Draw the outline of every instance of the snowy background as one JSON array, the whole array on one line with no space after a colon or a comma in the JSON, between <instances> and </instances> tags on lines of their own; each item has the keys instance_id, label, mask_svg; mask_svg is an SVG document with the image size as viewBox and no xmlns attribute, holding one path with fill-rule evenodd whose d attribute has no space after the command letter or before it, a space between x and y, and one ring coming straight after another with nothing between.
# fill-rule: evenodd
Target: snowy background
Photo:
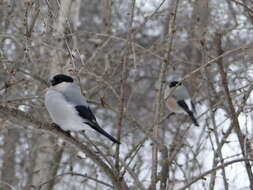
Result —
<instances>
[{"instance_id":1,"label":"snowy background","mask_svg":"<svg viewBox=\"0 0 253 190\"><path fill-rule=\"evenodd\" d=\"M143 189L153 190L158 189L170 190L187 189L195 190L204 189L216 190L231 189L242 190L253 189L253 174L251 166L253 159L252 145L253 59L252 41L253 37L253 0L134 0L130 1L116 0L63 0L59 1L37 0L2 0L0 4L0 152L0 189L25 190L35 189L48 190L97 190L122 189L136 190ZM50 119L44 105L44 95L50 77L57 73L72 74L86 96L101 126L112 135L120 139L121 143L119 148L97 133L87 132L88 139L80 134L72 133L72 137L92 151L92 155L78 149L78 145L70 145L71 138L62 136L62 132L50 130ZM173 78L182 79L189 90L196 107L196 113L200 127L195 127L187 116L179 114L166 118L170 111L164 106L163 95L167 82ZM167 149L167 156L158 149L157 158L152 153L157 145L157 139ZM105 164L113 177L108 175L105 168L96 162L96 159ZM43 122L45 130L38 129L38 122ZM76 73L69 73L69 69L75 69ZM162 67L166 73L161 75ZM153 168L157 162L157 171ZM163 180L166 186L160 185Z\"/></svg>"}]
</instances>

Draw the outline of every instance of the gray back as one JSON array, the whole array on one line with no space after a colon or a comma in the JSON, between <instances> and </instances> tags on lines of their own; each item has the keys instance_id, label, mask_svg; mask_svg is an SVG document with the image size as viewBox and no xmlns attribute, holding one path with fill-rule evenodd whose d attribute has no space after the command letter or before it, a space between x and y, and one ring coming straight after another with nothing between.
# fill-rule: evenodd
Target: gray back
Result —
<instances>
[{"instance_id":1,"label":"gray back","mask_svg":"<svg viewBox=\"0 0 253 190\"><path fill-rule=\"evenodd\" d=\"M183 84L177 87L171 88L175 91L172 92L172 96L176 98L178 100L185 100L190 98L189 92L188 91L184 85Z\"/></svg>"},{"instance_id":2,"label":"gray back","mask_svg":"<svg viewBox=\"0 0 253 190\"><path fill-rule=\"evenodd\" d=\"M183 84L181 85L170 88L168 85L165 91L164 98L167 99L168 97L172 97L176 99L177 100L184 100L189 99L191 98L188 91L184 85Z\"/></svg>"},{"instance_id":3,"label":"gray back","mask_svg":"<svg viewBox=\"0 0 253 190\"><path fill-rule=\"evenodd\" d=\"M70 84L65 87L65 88L61 90L62 94L63 94L67 101L74 105L87 105L87 103L84 96L82 94L79 86L74 83L70 83Z\"/></svg>"}]
</instances>

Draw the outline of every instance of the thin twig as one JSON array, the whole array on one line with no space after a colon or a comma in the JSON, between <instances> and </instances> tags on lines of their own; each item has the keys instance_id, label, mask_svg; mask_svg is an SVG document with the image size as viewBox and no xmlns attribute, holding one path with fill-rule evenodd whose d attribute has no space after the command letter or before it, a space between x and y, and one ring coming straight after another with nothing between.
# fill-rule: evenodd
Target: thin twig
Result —
<instances>
[{"instance_id":1,"label":"thin twig","mask_svg":"<svg viewBox=\"0 0 253 190\"><path fill-rule=\"evenodd\" d=\"M184 190L188 188L193 184L202 179L204 179L205 176L210 174L224 167L226 167L230 165L238 162L253 161L253 159L244 158L240 158L240 159L233 160L228 162L225 162L224 165L220 165L205 172L196 177L186 185L179 189L180 190Z\"/></svg>"},{"instance_id":2,"label":"thin twig","mask_svg":"<svg viewBox=\"0 0 253 190\"><path fill-rule=\"evenodd\" d=\"M55 180L55 178L63 177L67 175L76 176L77 176L89 179L103 185L108 187L112 189L113 189L113 186L112 185L105 182L101 180L99 180L90 176L86 175L88 174L84 174L73 172L65 172L67 173L63 173L55 176L54 178L50 179L49 180L38 185L37 187L41 188L43 185L53 180Z\"/></svg>"},{"instance_id":3,"label":"thin twig","mask_svg":"<svg viewBox=\"0 0 253 190\"><path fill-rule=\"evenodd\" d=\"M158 133L160 121L160 114L162 98L163 84L165 77L168 65L170 64L173 41L174 35L176 31L175 28L176 28L175 24L177 11L179 0L175 0L177 1L172 2L172 8L170 14L169 12L170 16L168 26L168 31L166 31L167 35L165 41L166 39L166 54L164 58L164 60L160 67L160 71L158 81L158 87L156 95L155 103L154 108L155 109L154 120L153 134L156 139L158 137ZM161 152L162 152L162 172L161 183L160 188L161 190L166 189L166 183L168 175L168 150L166 146L164 145ZM151 178L151 182L150 189L154 190L156 189L157 175L157 170L158 148L156 144L152 147L152 163Z\"/></svg>"},{"instance_id":4,"label":"thin twig","mask_svg":"<svg viewBox=\"0 0 253 190\"><path fill-rule=\"evenodd\" d=\"M242 132L240 128L240 126L236 112L233 104L232 99L230 95L228 86L227 75L224 69L222 59L219 59L218 61L218 65L222 83L225 96L226 100L227 101L230 113L229 112L231 119L232 119L234 128L238 138L242 153L244 157L247 157L245 150L245 143L244 145L245 136ZM250 188L253 189L253 174L251 168L251 164L248 162L250 161L245 160L245 165L249 180L250 184ZM222 45L222 36L218 34L217 35L217 42L218 54L221 55L223 54Z\"/></svg>"},{"instance_id":5,"label":"thin twig","mask_svg":"<svg viewBox=\"0 0 253 190\"><path fill-rule=\"evenodd\" d=\"M42 122L38 120L33 117L33 113L27 112L23 112L19 110L15 109L12 109L5 106L0 106L0 117L3 118L7 118L11 120L14 123L20 124L20 120L25 122L30 126L31 124L33 128L46 131L55 136L62 139L69 144L70 144L78 150L86 154L87 158L88 157L100 167L111 180L116 189L127 189L126 183L125 183L123 179L122 178L119 182L118 177L108 165L87 146L81 143L64 131L62 130L54 124L51 125L47 123Z\"/></svg>"}]
</instances>

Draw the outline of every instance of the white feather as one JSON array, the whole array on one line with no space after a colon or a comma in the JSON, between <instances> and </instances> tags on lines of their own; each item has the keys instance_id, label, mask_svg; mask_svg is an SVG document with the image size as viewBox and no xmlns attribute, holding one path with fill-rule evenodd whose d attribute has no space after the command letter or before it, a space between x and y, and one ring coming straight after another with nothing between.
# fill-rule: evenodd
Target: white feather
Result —
<instances>
[{"instance_id":1,"label":"white feather","mask_svg":"<svg viewBox=\"0 0 253 190\"><path fill-rule=\"evenodd\" d=\"M45 96L45 104L50 115L53 121L60 126L63 130L68 131L79 131L83 130L92 129L87 125L85 124L83 119L79 116L77 111L75 110L74 105L67 101L66 100L64 96L59 92L56 90L49 88Z\"/></svg>"}]
</instances>

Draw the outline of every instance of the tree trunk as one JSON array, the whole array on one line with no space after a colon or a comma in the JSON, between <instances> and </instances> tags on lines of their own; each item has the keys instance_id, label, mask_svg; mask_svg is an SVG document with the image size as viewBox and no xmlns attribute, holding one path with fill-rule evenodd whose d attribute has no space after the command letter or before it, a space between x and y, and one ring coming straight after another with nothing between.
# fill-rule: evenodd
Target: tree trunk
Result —
<instances>
[{"instance_id":1,"label":"tree trunk","mask_svg":"<svg viewBox=\"0 0 253 190\"><path fill-rule=\"evenodd\" d=\"M39 140L39 144L36 162L35 167L35 174L33 177L33 186L37 186L42 183L48 182L41 187L41 190L49 190L53 189L54 184L54 180L51 180L57 172L57 168L53 167L56 161L58 162L62 159L60 155L60 159L57 151L58 149L54 142L54 139L50 138L47 136L42 136ZM53 34L54 38L55 48L51 52L51 59L49 67L50 69L50 77L58 73L61 73L65 64L64 62L63 55L62 51L61 51L64 45L64 32L67 19L70 9L72 1L68 0L62 0L60 6L58 16L54 24L55 31Z\"/></svg>"},{"instance_id":2,"label":"tree trunk","mask_svg":"<svg viewBox=\"0 0 253 190\"><path fill-rule=\"evenodd\" d=\"M16 187L15 186L16 177L15 176L15 158L16 146L18 141L19 135L17 129L10 127L7 130L7 131L4 136L4 142L3 149L4 153L3 160L2 172L0 189L3 190L11 190Z\"/></svg>"}]
</instances>

